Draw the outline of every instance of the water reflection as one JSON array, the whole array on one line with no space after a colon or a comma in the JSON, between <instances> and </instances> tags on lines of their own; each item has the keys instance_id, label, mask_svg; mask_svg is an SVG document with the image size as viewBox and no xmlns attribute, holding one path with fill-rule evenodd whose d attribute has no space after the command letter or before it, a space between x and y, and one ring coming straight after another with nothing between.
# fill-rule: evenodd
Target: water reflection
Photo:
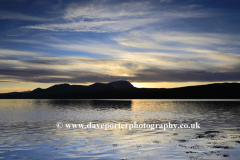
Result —
<instances>
[{"instance_id":1,"label":"water reflection","mask_svg":"<svg viewBox=\"0 0 240 160\"><path fill-rule=\"evenodd\" d=\"M239 159L240 125L239 115L240 107L239 102L208 102L166 101L126 100L119 101L115 100L0 100L0 158L11 159L18 159L23 157L27 157L31 159L66 159L70 158L83 159L157 159L186 159L190 158L201 159L213 159L226 158ZM135 122L140 123L164 123L168 122L175 123L193 123L197 121L201 124L201 129L196 130L192 129L165 130L159 129L154 130L146 129L133 129L130 131L127 129L110 129L106 130L102 129L59 129L55 126L57 122L70 123L124 123L126 124Z\"/></svg>"},{"instance_id":2,"label":"water reflection","mask_svg":"<svg viewBox=\"0 0 240 160\"><path fill-rule=\"evenodd\" d=\"M48 100L44 102L46 103L52 107L65 107L80 108L78 109L82 108L97 109L95 108L104 109L112 109L110 108L117 109L130 109L132 104L132 102L131 100L127 101L123 101L109 100ZM39 100L36 100L35 104L43 103L40 101L39 103Z\"/></svg>"},{"instance_id":3,"label":"water reflection","mask_svg":"<svg viewBox=\"0 0 240 160\"><path fill-rule=\"evenodd\" d=\"M151 101L137 100L133 100L132 105L132 110L134 114L134 121L160 120L164 122L173 121L184 123L188 123L199 122L210 127L224 127L232 125L233 126L239 124L239 116L240 102L222 102L210 101L206 102L202 101Z\"/></svg>"}]
</instances>

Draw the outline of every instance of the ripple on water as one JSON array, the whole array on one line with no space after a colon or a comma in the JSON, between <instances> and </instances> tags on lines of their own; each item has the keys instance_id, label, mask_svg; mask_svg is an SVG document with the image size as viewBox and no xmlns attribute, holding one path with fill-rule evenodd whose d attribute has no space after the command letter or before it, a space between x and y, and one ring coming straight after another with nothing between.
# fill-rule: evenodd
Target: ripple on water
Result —
<instances>
[{"instance_id":1,"label":"ripple on water","mask_svg":"<svg viewBox=\"0 0 240 160\"><path fill-rule=\"evenodd\" d=\"M59 159L61 158L92 159L155 159L160 156L163 159L226 159L239 159L240 143L240 119L239 121L240 107L239 102L183 101L139 100L36 100L0 100L0 158L11 159L27 158L36 159ZM163 123L192 123L199 122L201 129L178 129L174 130L170 129L135 129L129 130L124 128L120 129L67 129L65 128L59 129L55 126L57 122L70 123L112 123L116 124L121 123L126 124L135 122L140 123L158 124Z\"/></svg>"}]
</instances>

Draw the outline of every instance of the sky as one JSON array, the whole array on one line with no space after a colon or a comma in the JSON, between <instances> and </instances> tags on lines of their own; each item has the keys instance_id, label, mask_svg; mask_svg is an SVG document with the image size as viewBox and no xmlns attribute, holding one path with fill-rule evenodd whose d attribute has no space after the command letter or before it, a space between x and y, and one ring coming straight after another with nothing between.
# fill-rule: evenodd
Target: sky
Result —
<instances>
[{"instance_id":1,"label":"sky","mask_svg":"<svg viewBox=\"0 0 240 160\"><path fill-rule=\"evenodd\" d=\"M0 93L32 90L38 87L46 88L55 84L66 83L72 84L87 85L97 82L106 83L119 80L129 80L135 87L158 88L170 88L213 83L234 82L240 82L240 0L113 0L0 0Z\"/></svg>"}]
</instances>

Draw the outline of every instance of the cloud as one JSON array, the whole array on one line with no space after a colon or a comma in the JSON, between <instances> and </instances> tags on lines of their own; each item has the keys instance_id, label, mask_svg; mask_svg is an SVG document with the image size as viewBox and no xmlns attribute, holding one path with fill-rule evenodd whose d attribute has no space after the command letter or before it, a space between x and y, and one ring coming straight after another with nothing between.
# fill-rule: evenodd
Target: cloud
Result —
<instances>
[{"instance_id":1,"label":"cloud","mask_svg":"<svg viewBox=\"0 0 240 160\"><path fill-rule=\"evenodd\" d=\"M145 51L145 53L149 56L145 56L144 61L151 57L155 59L154 64L158 64L161 62L155 60L161 59L167 63L181 68L185 67L186 69L190 68L201 69L213 70L217 70L221 69L223 71L229 70L233 70L240 60L239 49L240 45L235 42L239 42L239 37L235 35L227 34L205 33L197 33L165 31L150 31L143 30L139 31L132 31L117 37L113 38L117 43L123 46L128 47L133 47L136 49ZM236 46L231 48L230 52L224 49L230 46ZM218 49L220 45L222 48ZM180 65L182 61L183 65ZM155 54L153 57L153 52ZM161 53L165 53L164 55ZM173 62L175 63L168 63Z\"/></svg>"},{"instance_id":2,"label":"cloud","mask_svg":"<svg viewBox=\"0 0 240 160\"><path fill-rule=\"evenodd\" d=\"M109 21L103 20L105 21L90 21L92 22L84 21L72 23L56 24L51 24L31 26L25 26L22 28L37 29L55 31L64 31L83 32L118 32L128 30L139 26L143 26L157 21L156 19L133 19L129 20L123 20L119 21L115 20Z\"/></svg>"},{"instance_id":3,"label":"cloud","mask_svg":"<svg viewBox=\"0 0 240 160\"><path fill-rule=\"evenodd\" d=\"M38 56L47 55L42 53L37 53L24 51L12 50L4 49L0 49L0 57L7 56Z\"/></svg>"},{"instance_id":4,"label":"cloud","mask_svg":"<svg viewBox=\"0 0 240 160\"><path fill-rule=\"evenodd\" d=\"M177 7L172 9L167 9L163 7L155 5L149 2L125 2L111 3L108 1L104 1L103 3L99 3L96 1L82 5L74 3L69 4L65 11L64 15L62 18L66 21L59 23L49 23L45 24L35 25L22 26L22 28L47 30L54 31L87 32L96 32L100 33L109 32L120 32L133 29L138 27L143 28L153 24L165 23L167 21L178 19L186 18L201 17L211 16L211 13L208 13L200 11L195 11L187 9L177 9Z\"/></svg>"},{"instance_id":5,"label":"cloud","mask_svg":"<svg viewBox=\"0 0 240 160\"><path fill-rule=\"evenodd\" d=\"M173 1L171 0L160 0L160 3L171 3Z\"/></svg>"},{"instance_id":6,"label":"cloud","mask_svg":"<svg viewBox=\"0 0 240 160\"><path fill-rule=\"evenodd\" d=\"M150 10L155 8L151 6L149 2L133 2L129 1L129 2L114 3L110 3L107 1L101 1L104 3L99 3L96 1L84 5L80 5L76 3L72 3L66 8L65 13L65 19L73 20L84 19L116 19L131 18L135 17L136 18L142 16L150 15L151 14Z\"/></svg>"},{"instance_id":7,"label":"cloud","mask_svg":"<svg viewBox=\"0 0 240 160\"><path fill-rule=\"evenodd\" d=\"M187 70L171 70L153 69L149 69L147 70L141 70L137 73L133 79L133 81L138 82L207 82L226 81L239 81L240 79L240 73L239 71L231 72L212 72L201 70L203 71Z\"/></svg>"},{"instance_id":8,"label":"cloud","mask_svg":"<svg viewBox=\"0 0 240 160\"><path fill-rule=\"evenodd\" d=\"M27 15L20 13L14 12L4 11L0 11L0 19L8 19L17 20L32 21L49 21L53 20L52 18L48 18L36 17Z\"/></svg>"},{"instance_id":9,"label":"cloud","mask_svg":"<svg viewBox=\"0 0 240 160\"><path fill-rule=\"evenodd\" d=\"M239 35L232 35L213 33L200 33L182 32L184 31L179 32L175 31L157 30L149 32L148 30L135 30L137 31L132 31L122 35L114 38L119 44L129 46L140 48L155 49L164 49L171 48L171 46L173 50L176 48L182 49L190 46L195 47L208 47L214 45L229 45L229 44L233 45L240 46L238 42L240 39L239 40Z\"/></svg>"},{"instance_id":10,"label":"cloud","mask_svg":"<svg viewBox=\"0 0 240 160\"><path fill-rule=\"evenodd\" d=\"M68 42L71 44L56 44L51 46L56 48L68 51L73 51L86 52L98 55L102 55L107 56L111 59L129 61L142 64L138 66L154 65L163 68L180 68L184 69L193 68L197 70L212 70L212 71L221 69L223 71L229 70L229 71L233 70L240 60L240 55L236 53L232 53L217 51L203 48L208 48L204 45L197 46L190 46L192 47L187 49L188 45L184 46L180 46L164 45L158 43L154 43L157 41L144 35L143 32L143 36L139 38L139 37L129 34L130 35L121 39L117 38L114 39L121 45L113 44L108 44L95 41L75 42ZM132 47L136 50L137 49L142 51L134 51ZM137 45L130 45L134 43ZM196 36L195 39L199 39Z\"/></svg>"},{"instance_id":11,"label":"cloud","mask_svg":"<svg viewBox=\"0 0 240 160\"><path fill-rule=\"evenodd\" d=\"M43 15L44 18L35 17L9 12L3 13L0 17L7 19L20 20L39 21L35 23L24 22L20 30L27 33L22 40L17 37L13 39L4 40L5 43L21 43L21 48L28 48L31 43L31 49L40 49L36 47L42 46L41 50L47 50L48 54L14 50L0 49L0 76L2 81L16 81L50 83L57 83L68 82L77 83L82 82L111 81L124 78L132 81L141 82L158 82L168 81L175 82L202 81L200 82L214 81L235 80L239 79L239 63L240 59L239 50L239 34L215 33L201 30L201 26L188 26L186 24L202 20L203 27L208 27L208 18L217 14L214 9L209 10L198 5L188 3L184 5L167 0L160 0L156 2L150 1L87 1L75 3L66 2L58 3L53 10L56 12L61 9L61 13L54 13L54 15L63 16L50 22L47 17L49 12ZM40 33L33 30L28 29L38 29L42 30ZM73 33L71 32L96 32L94 33ZM49 8L54 8L50 4ZM32 34L31 37L27 34Z\"/></svg>"},{"instance_id":12,"label":"cloud","mask_svg":"<svg viewBox=\"0 0 240 160\"><path fill-rule=\"evenodd\" d=\"M35 69L19 69L14 68L10 69L0 69L0 76L4 76L3 80L11 80L25 82L29 82L52 83L61 83L65 82L72 83L98 82L108 82L117 80L122 79L128 80L136 82L194 82L201 82L232 81L240 81L240 72L237 71L233 72L210 72L206 71L184 70L170 70L154 68L151 68L143 70L138 70L134 75L128 76L117 76L109 75L102 73L98 73L87 71L80 70L78 71L71 71L71 72L55 70Z\"/></svg>"},{"instance_id":13,"label":"cloud","mask_svg":"<svg viewBox=\"0 0 240 160\"><path fill-rule=\"evenodd\" d=\"M121 79L130 80L136 82L184 82L197 81L201 82L222 81L239 81L239 74L238 70L240 69L239 62L240 58L238 54L227 55L216 52L204 54L208 51L201 50L195 52L203 52L201 57L198 55L192 55L186 56L175 54L156 52L131 52L110 46L107 49L103 46L106 50L101 51L104 53L109 49L108 55L112 49L116 52L112 53L113 58L103 58L77 57L66 56L64 57L45 54L37 54L29 52L14 51L8 50L5 54L10 53L13 55L18 55L18 58L14 60L0 60L1 63L0 68L0 76L2 81L20 81L29 82L52 83L61 83L66 82L70 83L101 82L107 82ZM93 52L97 52L102 49L100 44L99 45ZM89 50L94 47L90 46L85 46L84 50ZM27 57L23 55L21 57L20 54L28 55ZM81 50L81 47L76 49ZM212 59L216 61L209 61Z\"/></svg>"},{"instance_id":14,"label":"cloud","mask_svg":"<svg viewBox=\"0 0 240 160\"><path fill-rule=\"evenodd\" d=\"M82 70L77 71L73 71L71 72L54 70L36 69L23 69L11 68L13 69L7 68L9 69L0 69L0 75L6 77L3 79L11 79L17 82L17 81L24 82L30 82L51 83L61 83L65 82L72 83L98 82L96 81L103 82L107 82L124 78L125 77L117 76L111 76L103 74L96 73L88 71L80 71Z\"/></svg>"}]
</instances>

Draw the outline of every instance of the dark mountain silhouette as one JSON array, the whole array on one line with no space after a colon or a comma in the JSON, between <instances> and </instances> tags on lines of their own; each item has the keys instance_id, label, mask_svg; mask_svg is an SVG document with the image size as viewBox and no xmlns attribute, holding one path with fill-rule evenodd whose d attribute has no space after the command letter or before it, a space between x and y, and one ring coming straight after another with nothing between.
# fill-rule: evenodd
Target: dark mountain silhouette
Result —
<instances>
[{"instance_id":1,"label":"dark mountain silhouette","mask_svg":"<svg viewBox=\"0 0 240 160\"><path fill-rule=\"evenodd\" d=\"M95 83L89 86L77 85L61 84L55 85L45 89L38 88L30 92L16 92L10 93L0 94L0 99L44 99L240 99L240 83L220 83L204 85L184 87L178 88L167 89L147 88L135 88L130 82L126 81L116 81L107 84L101 83Z\"/></svg>"},{"instance_id":2,"label":"dark mountain silhouette","mask_svg":"<svg viewBox=\"0 0 240 160\"><path fill-rule=\"evenodd\" d=\"M127 81L116 81L114 82L108 83L108 85L110 85L114 87L116 89L130 89L135 87L129 82Z\"/></svg>"}]
</instances>

